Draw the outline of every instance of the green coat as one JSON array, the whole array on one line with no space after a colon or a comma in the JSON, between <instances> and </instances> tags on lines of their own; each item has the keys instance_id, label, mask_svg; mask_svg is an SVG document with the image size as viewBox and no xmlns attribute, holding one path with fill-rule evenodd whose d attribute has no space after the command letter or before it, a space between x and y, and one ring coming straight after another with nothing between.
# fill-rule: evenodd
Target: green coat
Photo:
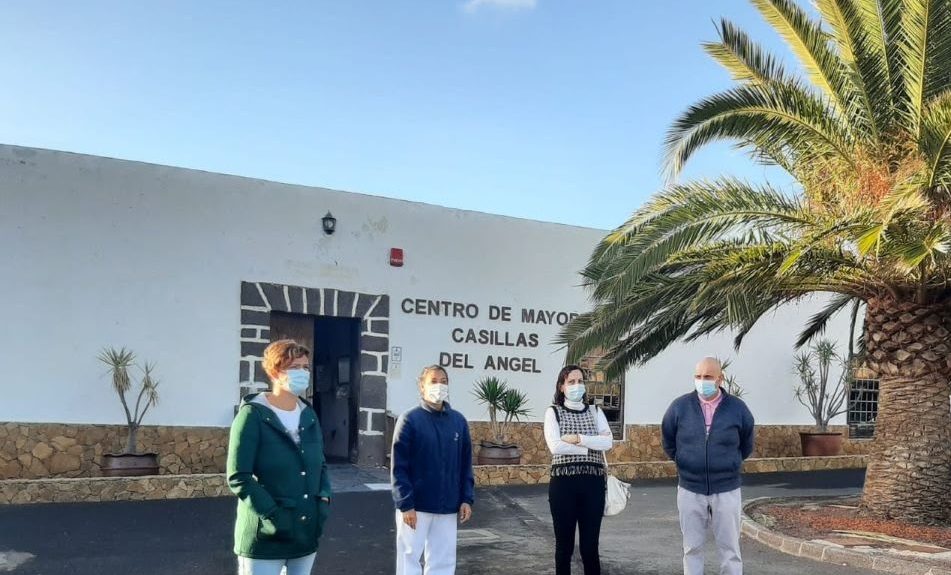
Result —
<instances>
[{"instance_id":1,"label":"green coat","mask_svg":"<svg viewBox=\"0 0 951 575\"><path fill-rule=\"evenodd\" d=\"M278 418L268 407L251 402L256 393L245 397L231 426L227 467L227 477L230 489L238 498L234 553L240 556L258 559L286 559L304 556L316 552L328 513L328 504L318 498L331 496L331 485L324 458L322 434L315 411L306 401L300 417L300 445L295 444Z\"/></svg>"}]
</instances>

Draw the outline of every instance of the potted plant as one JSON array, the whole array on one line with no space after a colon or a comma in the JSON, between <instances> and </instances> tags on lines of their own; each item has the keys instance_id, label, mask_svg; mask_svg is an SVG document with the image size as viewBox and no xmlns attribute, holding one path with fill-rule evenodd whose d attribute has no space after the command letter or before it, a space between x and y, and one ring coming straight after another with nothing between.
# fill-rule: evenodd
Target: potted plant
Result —
<instances>
[{"instance_id":1,"label":"potted plant","mask_svg":"<svg viewBox=\"0 0 951 575\"><path fill-rule=\"evenodd\" d=\"M116 392L123 407L127 423L127 435L123 452L103 454L102 471L103 476L126 476L157 475L159 471L158 456L154 453L139 453L137 449L137 433L144 417L150 407L157 404L159 398L157 388L159 382L154 377L154 364L146 363L141 367L142 375L140 386L133 409L130 410L126 395L133 387L129 372L130 368L135 367L135 355L131 350L110 348L106 348L99 354L99 360L108 366L113 388Z\"/></svg>"},{"instance_id":2,"label":"potted plant","mask_svg":"<svg viewBox=\"0 0 951 575\"><path fill-rule=\"evenodd\" d=\"M815 421L815 430L810 432L800 432L802 451L803 456L825 456L841 454L843 433L828 431L829 423L833 418L846 412L851 379L849 361L842 361L835 349L835 342L823 339L814 344L809 350L796 356L795 369L800 382L794 391L800 403L806 407ZM835 383L830 386L830 374L835 363L841 364L841 370Z\"/></svg>"},{"instance_id":3,"label":"potted plant","mask_svg":"<svg viewBox=\"0 0 951 575\"><path fill-rule=\"evenodd\" d=\"M741 398L745 396L745 390L737 381L735 375L727 372L728 369L731 364L731 360L721 360L721 370L723 374L723 386L728 394Z\"/></svg>"},{"instance_id":4,"label":"potted plant","mask_svg":"<svg viewBox=\"0 0 951 575\"><path fill-rule=\"evenodd\" d=\"M486 405L489 414L492 439L481 441L477 461L481 465L511 465L520 463L521 451L517 445L509 441L508 433L512 422L528 415L527 396L521 391L508 388L507 383L495 377L486 377L477 381L473 394L481 404Z\"/></svg>"}]
</instances>

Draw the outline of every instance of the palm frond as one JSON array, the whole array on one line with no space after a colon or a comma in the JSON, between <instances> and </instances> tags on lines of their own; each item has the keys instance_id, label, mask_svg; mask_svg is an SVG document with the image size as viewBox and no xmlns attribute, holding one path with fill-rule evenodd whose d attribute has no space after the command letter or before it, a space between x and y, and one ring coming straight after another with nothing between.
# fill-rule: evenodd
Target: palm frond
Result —
<instances>
[{"instance_id":1,"label":"palm frond","mask_svg":"<svg viewBox=\"0 0 951 575\"><path fill-rule=\"evenodd\" d=\"M944 0L932 3L926 52L924 88L924 101L930 101L946 93L951 87L951 3Z\"/></svg>"},{"instance_id":2,"label":"palm frond","mask_svg":"<svg viewBox=\"0 0 951 575\"><path fill-rule=\"evenodd\" d=\"M795 344L795 348L800 348L807 344L815 338L824 334L829 321L845 308L858 301L858 298L847 294L834 294L822 310L813 315L809 320L806 326L800 334Z\"/></svg>"},{"instance_id":3,"label":"palm frond","mask_svg":"<svg viewBox=\"0 0 951 575\"><path fill-rule=\"evenodd\" d=\"M744 85L704 99L692 106L676 120L665 140L665 169L670 179L678 175L686 163L700 148L714 141L730 140L768 154L779 149L795 154L797 161L809 161L817 158L834 157L847 164L852 163L852 138L847 128L827 101L791 84ZM757 145L765 141L772 142L772 149Z\"/></svg>"},{"instance_id":4,"label":"palm frond","mask_svg":"<svg viewBox=\"0 0 951 575\"><path fill-rule=\"evenodd\" d=\"M624 294L614 299L597 302L593 310L574 319L560 334L560 342L569 344L569 358L579 358L594 349L605 349L604 368L611 375L620 374L631 365L646 361L664 349L672 341L679 339L688 341L727 329L733 329L745 333L764 315L784 304L816 291L842 291L858 295L873 285L853 258L837 250L818 248L806 255L786 274L777 273L789 247L784 244L748 244L737 238L698 246L680 251L637 282Z\"/></svg>"},{"instance_id":5,"label":"palm frond","mask_svg":"<svg viewBox=\"0 0 951 575\"><path fill-rule=\"evenodd\" d=\"M938 34L951 32L946 17L947 7L944 11L938 8L939 4L947 4L947 0L903 0L900 19L901 35L898 44L898 53L900 57L901 90L898 104L905 117L905 126L912 138L918 137L927 100L926 81L929 76L927 69L929 57L929 44L933 42ZM947 86L950 79L944 78L937 81L937 86Z\"/></svg>"},{"instance_id":6,"label":"palm frond","mask_svg":"<svg viewBox=\"0 0 951 575\"><path fill-rule=\"evenodd\" d=\"M951 186L951 91L947 91L930 103L924 116L919 146L927 164L927 172L924 186L928 191L943 187L933 200L941 203L945 206L951 207L947 193L947 189Z\"/></svg>"},{"instance_id":7,"label":"palm frond","mask_svg":"<svg viewBox=\"0 0 951 575\"><path fill-rule=\"evenodd\" d=\"M795 80L787 74L779 60L751 41L748 35L729 21L725 19L721 19L718 31L720 38L720 42L709 42L703 44L704 49L731 74L734 80L745 83L762 84L774 82L779 83L790 83Z\"/></svg>"},{"instance_id":8,"label":"palm frond","mask_svg":"<svg viewBox=\"0 0 951 575\"><path fill-rule=\"evenodd\" d=\"M751 0L763 17L782 37L803 66L809 79L832 104L839 114L849 118L851 124L860 126L868 122L862 116L864 109L853 104L856 94L856 87L852 84L835 52L830 48L827 37L819 23L815 22L794 0Z\"/></svg>"},{"instance_id":9,"label":"palm frond","mask_svg":"<svg viewBox=\"0 0 951 575\"><path fill-rule=\"evenodd\" d=\"M697 182L673 187L663 192L650 201L616 232L609 235L610 249L598 246L584 274L595 282L592 295L595 300L615 299L630 291L643 277L665 262L674 254L726 237L740 237L744 232L756 235L760 231L799 223L799 203L766 186L753 186L738 180L723 179L709 182Z\"/></svg>"},{"instance_id":10,"label":"palm frond","mask_svg":"<svg viewBox=\"0 0 951 575\"><path fill-rule=\"evenodd\" d=\"M857 133L866 133L869 142L879 141L882 133L888 130L892 120L890 112L892 100L884 46L881 40L881 31L877 16L877 5L859 0L816 0L816 5L821 15L832 31L831 37L838 48L838 53L856 97L852 104L863 108L862 114L852 116L864 120L864 125L854 127ZM871 8L875 13L868 13Z\"/></svg>"}]
</instances>

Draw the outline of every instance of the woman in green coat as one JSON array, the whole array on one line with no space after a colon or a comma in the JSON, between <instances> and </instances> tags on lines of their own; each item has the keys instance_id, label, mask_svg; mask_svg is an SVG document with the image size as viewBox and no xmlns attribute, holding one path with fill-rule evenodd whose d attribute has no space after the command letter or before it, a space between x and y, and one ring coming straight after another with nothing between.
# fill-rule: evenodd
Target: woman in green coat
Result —
<instances>
[{"instance_id":1,"label":"woman in green coat","mask_svg":"<svg viewBox=\"0 0 951 575\"><path fill-rule=\"evenodd\" d=\"M330 503L331 487L324 457L322 435L315 411L300 397L310 386L310 351L292 340L281 340L272 343L264 351L263 366L272 382L272 391L245 397L231 427L227 467L228 486L238 498L234 551L238 557L238 575L277 575L286 567L286 575L308 575L311 571Z\"/></svg>"}]
</instances>

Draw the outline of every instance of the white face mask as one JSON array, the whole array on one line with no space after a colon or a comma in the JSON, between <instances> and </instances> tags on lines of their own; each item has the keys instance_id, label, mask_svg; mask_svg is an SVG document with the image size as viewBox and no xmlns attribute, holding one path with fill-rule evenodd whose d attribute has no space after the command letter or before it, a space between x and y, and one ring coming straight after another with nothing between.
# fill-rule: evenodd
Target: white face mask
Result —
<instances>
[{"instance_id":1,"label":"white face mask","mask_svg":"<svg viewBox=\"0 0 951 575\"><path fill-rule=\"evenodd\" d=\"M436 404L444 402L448 398L449 392L447 384L429 384L424 386L424 399L432 403Z\"/></svg>"},{"instance_id":2,"label":"white face mask","mask_svg":"<svg viewBox=\"0 0 951 575\"><path fill-rule=\"evenodd\" d=\"M579 402L583 400L585 395L586 389L584 384L577 384L573 385L567 385L565 389L565 396L568 401Z\"/></svg>"},{"instance_id":3,"label":"white face mask","mask_svg":"<svg viewBox=\"0 0 951 575\"><path fill-rule=\"evenodd\" d=\"M695 378L694 383L697 392L703 397L708 399L714 397L717 392L717 385L714 381Z\"/></svg>"}]
</instances>

